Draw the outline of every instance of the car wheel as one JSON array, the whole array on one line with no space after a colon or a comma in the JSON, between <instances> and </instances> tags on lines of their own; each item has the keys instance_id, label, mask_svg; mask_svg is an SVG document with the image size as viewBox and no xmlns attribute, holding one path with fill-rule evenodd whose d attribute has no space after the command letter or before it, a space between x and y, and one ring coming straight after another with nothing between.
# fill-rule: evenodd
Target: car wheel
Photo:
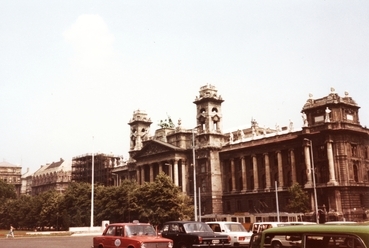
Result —
<instances>
[{"instance_id":1,"label":"car wheel","mask_svg":"<svg viewBox=\"0 0 369 248\"><path fill-rule=\"evenodd\" d=\"M101 245L99 245L98 248L105 248Z\"/></svg>"},{"instance_id":2,"label":"car wheel","mask_svg":"<svg viewBox=\"0 0 369 248\"><path fill-rule=\"evenodd\" d=\"M272 244L272 248L279 248L283 247L281 243L276 241L277 242L273 242Z\"/></svg>"}]
</instances>

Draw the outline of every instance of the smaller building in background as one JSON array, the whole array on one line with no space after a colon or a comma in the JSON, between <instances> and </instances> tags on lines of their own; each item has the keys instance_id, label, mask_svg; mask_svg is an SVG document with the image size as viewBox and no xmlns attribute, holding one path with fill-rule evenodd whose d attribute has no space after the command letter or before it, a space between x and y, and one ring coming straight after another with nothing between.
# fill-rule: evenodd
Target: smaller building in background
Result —
<instances>
[{"instance_id":1,"label":"smaller building in background","mask_svg":"<svg viewBox=\"0 0 369 248\"><path fill-rule=\"evenodd\" d=\"M32 183L33 173L30 172L29 168L27 168L27 170L23 175L22 173L21 180L21 194L24 194L31 195L32 189Z\"/></svg>"},{"instance_id":2,"label":"smaller building in background","mask_svg":"<svg viewBox=\"0 0 369 248\"><path fill-rule=\"evenodd\" d=\"M92 179L92 167L94 172L94 183L99 184L106 186L114 186L114 176L116 176L112 174L113 169L121 165L122 157L100 153L95 154L87 154L80 156L72 158L72 182L82 182L91 183Z\"/></svg>"},{"instance_id":3,"label":"smaller building in background","mask_svg":"<svg viewBox=\"0 0 369 248\"><path fill-rule=\"evenodd\" d=\"M64 161L61 157L60 161L49 164L43 166L33 174L32 181L32 195L36 195L46 191L52 190L56 190L60 192L64 192L68 187L68 186L71 181L71 169L72 161Z\"/></svg>"},{"instance_id":4,"label":"smaller building in background","mask_svg":"<svg viewBox=\"0 0 369 248\"><path fill-rule=\"evenodd\" d=\"M11 164L7 162L3 161L4 162L0 162L0 179L9 184L11 184L15 186L16 193L19 197L21 190L21 173L22 167L17 165Z\"/></svg>"}]
</instances>

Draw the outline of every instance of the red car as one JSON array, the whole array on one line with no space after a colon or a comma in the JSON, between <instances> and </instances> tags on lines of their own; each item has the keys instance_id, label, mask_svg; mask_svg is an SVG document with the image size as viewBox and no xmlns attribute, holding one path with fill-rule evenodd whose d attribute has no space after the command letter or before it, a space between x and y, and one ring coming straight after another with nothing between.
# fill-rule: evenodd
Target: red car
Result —
<instances>
[{"instance_id":1,"label":"red car","mask_svg":"<svg viewBox=\"0 0 369 248\"><path fill-rule=\"evenodd\" d=\"M93 237L93 248L114 248L118 247L131 248L173 248L173 241L169 239L158 236L156 231L154 227L147 223L140 223L134 222L132 223L116 223L108 225L101 236Z\"/></svg>"}]
</instances>

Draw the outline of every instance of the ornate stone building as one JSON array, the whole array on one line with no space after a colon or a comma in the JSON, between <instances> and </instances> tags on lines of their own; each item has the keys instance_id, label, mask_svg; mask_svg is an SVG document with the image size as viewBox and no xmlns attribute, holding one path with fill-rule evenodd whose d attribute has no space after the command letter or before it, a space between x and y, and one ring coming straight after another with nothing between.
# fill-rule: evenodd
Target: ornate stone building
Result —
<instances>
[{"instance_id":1,"label":"ornate stone building","mask_svg":"<svg viewBox=\"0 0 369 248\"><path fill-rule=\"evenodd\" d=\"M302 108L303 127L295 131L292 123L285 127L277 126L273 129L260 127L256 120L252 120L250 128L224 133L222 129L222 106L223 100L213 85L207 85L200 88L199 95L195 98L196 112L194 116L198 125L192 129L183 129L180 120L176 128L170 120L160 123L161 128L156 130L154 137L149 137L148 131L152 122L142 110L135 111L129 123L131 131L130 159L124 169L116 172L120 178L135 178L139 183L150 182L161 172L168 174L176 185L180 186L185 194L194 195L194 185L200 189L201 197L201 214L215 213L216 214L242 212L275 212L277 208L276 203L276 188L278 192L279 210L284 211L289 199L288 188L298 182L309 194L311 201L311 210L314 211L317 204L321 212L335 215L340 214L351 220L359 220L364 218L369 205L369 130L359 124L359 106L347 92L341 97L332 89L327 96L317 99L310 97ZM317 203L315 203L314 188L316 193ZM195 160L195 171L193 166Z\"/></svg>"},{"instance_id":2,"label":"ornate stone building","mask_svg":"<svg viewBox=\"0 0 369 248\"><path fill-rule=\"evenodd\" d=\"M32 181L33 175L30 171L29 168L27 168L25 173L21 175L21 194L24 194L31 195L32 191Z\"/></svg>"},{"instance_id":3,"label":"ornate stone building","mask_svg":"<svg viewBox=\"0 0 369 248\"><path fill-rule=\"evenodd\" d=\"M3 161L4 162L0 162L0 180L2 180L7 183L10 184L14 185L16 193L19 197L21 190L21 173L22 167L20 166L11 164L7 162Z\"/></svg>"},{"instance_id":4,"label":"ornate stone building","mask_svg":"<svg viewBox=\"0 0 369 248\"><path fill-rule=\"evenodd\" d=\"M71 161L65 161L61 159L57 162L53 162L50 164L44 165L35 172L32 177L31 194L33 195L37 195L43 192L51 190L56 190L62 193L66 190L68 186L71 181Z\"/></svg>"}]
</instances>

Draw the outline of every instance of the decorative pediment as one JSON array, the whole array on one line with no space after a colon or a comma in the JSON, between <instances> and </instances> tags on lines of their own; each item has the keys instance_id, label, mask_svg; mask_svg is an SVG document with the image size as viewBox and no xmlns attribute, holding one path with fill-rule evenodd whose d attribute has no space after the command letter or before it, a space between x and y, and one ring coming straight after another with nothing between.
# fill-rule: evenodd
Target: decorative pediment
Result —
<instances>
[{"instance_id":1,"label":"decorative pediment","mask_svg":"<svg viewBox=\"0 0 369 248\"><path fill-rule=\"evenodd\" d=\"M134 155L134 159L136 159L136 160L140 158L154 155L171 152L174 152L182 149L164 142L153 140L148 142L147 142L141 150Z\"/></svg>"}]
</instances>

